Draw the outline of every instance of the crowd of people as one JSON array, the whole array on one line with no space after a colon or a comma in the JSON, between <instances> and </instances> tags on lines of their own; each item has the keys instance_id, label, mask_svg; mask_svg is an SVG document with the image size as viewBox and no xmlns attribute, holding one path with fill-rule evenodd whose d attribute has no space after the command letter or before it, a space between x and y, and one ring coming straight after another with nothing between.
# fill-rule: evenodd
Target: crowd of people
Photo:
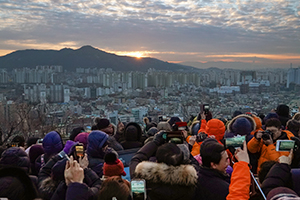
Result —
<instances>
[{"instance_id":1,"label":"crowd of people","mask_svg":"<svg viewBox=\"0 0 300 200\"><path fill-rule=\"evenodd\" d=\"M42 138L25 138L21 135L15 136L6 147L1 147L0 168L0 198L12 200L31 200L35 199L50 200L135 200L139 199L156 200L253 200L269 200L300 199L300 112L291 117L288 105L279 105L276 110L263 114L234 112L231 120L220 118L213 118L213 114L208 111L202 112L197 116L192 116L188 122L184 122L178 117L160 118L160 122L152 122L150 118L145 117L143 127L136 122L112 124L108 118L96 118L90 131L86 131L83 127L73 129L68 140L64 142L59 132L51 131ZM131 158L129 169L126 174L123 161L118 154L130 149L137 150ZM293 146L282 151L276 146L280 140L287 141L292 141ZM125 175L130 175L131 182L137 180L143 183L139 191L134 191L130 181L125 179ZM236 146L228 141L239 141Z\"/></svg>"}]
</instances>

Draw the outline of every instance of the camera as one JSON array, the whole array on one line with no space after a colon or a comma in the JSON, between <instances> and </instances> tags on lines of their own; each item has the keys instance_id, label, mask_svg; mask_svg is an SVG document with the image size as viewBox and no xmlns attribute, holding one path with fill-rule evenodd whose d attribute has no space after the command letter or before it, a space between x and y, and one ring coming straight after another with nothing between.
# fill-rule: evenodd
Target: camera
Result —
<instances>
[{"instance_id":1,"label":"camera","mask_svg":"<svg viewBox=\"0 0 300 200\"><path fill-rule=\"evenodd\" d=\"M269 131L270 130L266 130L262 132L262 138L263 140L267 140L270 139L270 135L272 139L273 137L273 132Z\"/></svg>"},{"instance_id":2,"label":"camera","mask_svg":"<svg viewBox=\"0 0 300 200\"><path fill-rule=\"evenodd\" d=\"M196 137L196 142L201 142L205 140L207 137L208 139L208 135L206 133L202 132L200 132Z\"/></svg>"}]
</instances>

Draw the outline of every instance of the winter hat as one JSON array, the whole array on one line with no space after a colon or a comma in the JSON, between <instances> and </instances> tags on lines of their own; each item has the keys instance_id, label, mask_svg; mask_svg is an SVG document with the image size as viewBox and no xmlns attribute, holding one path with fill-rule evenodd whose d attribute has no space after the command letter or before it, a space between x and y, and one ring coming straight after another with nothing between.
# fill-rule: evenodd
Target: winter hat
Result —
<instances>
[{"instance_id":1,"label":"winter hat","mask_svg":"<svg viewBox=\"0 0 300 200\"><path fill-rule=\"evenodd\" d=\"M172 128L174 126L176 122L182 122L182 120L178 117L171 117L167 122L169 123Z\"/></svg>"},{"instance_id":2,"label":"winter hat","mask_svg":"<svg viewBox=\"0 0 300 200\"><path fill-rule=\"evenodd\" d=\"M103 158L104 154L103 150L101 149L107 145L108 135L102 131L96 130L90 133L88 137L87 152L88 155L95 158Z\"/></svg>"},{"instance_id":3,"label":"winter hat","mask_svg":"<svg viewBox=\"0 0 300 200\"><path fill-rule=\"evenodd\" d=\"M232 116L232 118L234 118L239 115L244 113L240 112L242 111L237 110L236 112L235 110Z\"/></svg>"},{"instance_id":4,"label":"winter hat","mask_svg":"<svg viewBox=\"0 0 300 200\"><path fill-rule=\"evenodd\" d=\"M148 137L153 136L158 132L158 129L156 127L152 127L147 131L147 135Z\"/></svg>"},{"instance_id":5,"label":"winter hat","mask_svg":"<svg viewBox=\"0 0 300 200\"><path fill-rule=\"evenodd\" d=\"M85 131L83 127L76 127L78 128L74 128L70 134L70 135L69 139L73 141L74 141L75 137L80 133Z\"/></svg>"},{"instance_id":6,"label":"winter hat","mask_svg":"<svg viewBox=\"0 0 300 200\"><path fill-rule=\"evenodd\" d=\"M126 172L124 170L124 166L122 162L118 159L116 154L112 152L111 153L107 153L104 158L105 162L103 166L103 174L106 176L110 176L108 177L115 176L126 176Z\"/></svg>"},{"instance_id":7,"label":"winter hat","mask_svg":"<svg viewBox=\"0 0 300 200\"><path fill-rule=\"evenodd\" d=\"M251 124L248 119L242 117L237 119L236 119L234 123L232 125L232 131L237 134L242 135L247 135L251 133L252 129Z\"/></svg>"},{"instance_id":8,"label":"winter hat","mask_svg":"<svg viewBox=\"0 0 300 200\"><path fill-rule=\"evenodd\" d=\"M99 119L97 124L98 130L101 130L106 128L110 125L110 121L108 119L104 118L100 119Z\"/></svg>"},{"instance_id":9,"label":"winter hat","mask_svg":"<svg viewBox=\"0 0 300 200\"><path fill-rule=\"evenodd\" d=\"M37 145L32 145L32 146L29 151L29 156L31 164L32 163L34 163L37 158L41 155L44 154L44 150L42 146L42 145L35 144Z\"/></svg>"},{"instance_id":10,"label":"winter hat","mask_svg":"<svg viewBox=\"0 0 300 200\"><path fill-rule=\"evenodd\" d=\"M55 131L50 131L52 132L47 133L43 140L43 146L45 153L45 154L52 155L59 153L63 148L63 143L60 134Z\"/></svg>"},{"instance_id":11,"label":"winter hat","mask_svg":"<svg viewBox=\"0 0 300 200\"><path fill-rule=\"evenodd\" d=\"M141 129L140 125L134 122L131 122L127 124L124 130L124 134L126 141L139 141L141 138L142 133L142 129Z\"/></svg>"},{"instance_id":12,"label":"winter hat","mask_svg":"<svg viewBox=\"0 0 300 200\"><path fill-rule=\"evenodd\" d=\"M273 200L278 199L284 197L286 198L284 199L293 199L297 197L299 197L296 192L286 187L278 187L273 189L268 193L267 198L267 200Z\"/></svg>"},{"instance_id":13,"label":"winter hat","mask_svg":"<svg viewBox=\"0 0 300 200\"><path fill-rule=\"evenodd\" d=\"M160 132L160 130L168 131L172 131L172 129L169 123L167 122L162 122L164 121L160 122L159 122L157 126L157 128Z\"/></svg>"},{"instance_id":14,"label":"winter hat","mask_svg":"<svg viewBox=\"0 0 300 200\"><path fill-rule=\"evenodd\" d=\"M190 159L190 151L187 145L185 144L177 144L177 145L183 153L184 157L184 161L185 161Z\"/></svg>"},{"instance_id":15,"label":"winter hat","mask_svg":"<svg viewBox=\"0 0 300 200\"><path fill-rule=\"evenodd\" d=\"M221 120L217 119L212 119L208 121L206 127L205 132L209 135L214 135L215 137L218 141L222 140L224 136L225 130L226 129L224 124Z\"/></svg>"},{"instance_id":16,"label":"winter hat","mask_svg":"<svg viewBox=\"0 0 300 200\"><path fill-rule=\"evenodd\" d=\"M280 105L278 105L277 109L276 107L276 112L279 116L288 117L289 117L289 111L290 113L289 109L289 106L282 104Z\"/></svg>"},{"instance_id":17,"label":"winter hat","mask_svg":"<svg viewBox=\"0 0 300 200\"><path fill-rule=\"evenodd\" d=\"M72 147L73 146L79 142L75 142L71 140L68 140L65 145L63 151L67 154L71 153L70 152L70 150Z\"/></svg>"},{"instance_id":18,"label":"winter hat","mask_svg":"<svg viewBox=\"0 0 300 200\"><path fill-rule=\"evenodd\" d=\"M89 133L87 132L83 132L81 133L76 136L74 141L77 142L82 143L84 145L84 149L86 149L87 145L87 142Z\"/></svg>"},{"instance_id":19,"label":"winter hat","mask_svg":"<svg viewBox=\"0 0 300 200\"><path fill-rule=\"evenodd\" d=\"M200 130L200 128L201 122L197 120L198 121L194 121L190 127L190 131L191 135L197 135L199 130Z\"/></svg>"},{"instance_id":20,"label":"winter hat","mask_svg":"<svg viewBox=\"0 0 300 200\"><path fill-rule=\"evenodd\" d=\"M183 153L177 145L173 143L166 143L159 147L158 148L156 154L156 158L158 163L164 163L168 165L177 166L183 163L184 157Z\"/></svg>"},{"instance_id":21,"label":"winter hat","mask_svg":"<svg viewBox=\"0 0 300 200\"><path fill-rule=\"evenodd\" d=\"M249 135L251 132L256 130L256 126L255 121L252 117L248 115L242 114L243 115L239 115L231 120L227 126L227 132L226 132L224 137L227 138L233 137L237 135Z\"/></svg>"},{"instance_id":22,"label":"winter hat","mask_svg":"<svg viewBox=\"0 0 300 200\"><path fill-rule=\"evenodd\" d=\"M26 171L28 173L29 173L30 165L30 160L26 152L25 151L18 147L12 147L3 152L0 160L0 164L7 165L9 165L19 167Z\"/></svg>"}]
</instances>

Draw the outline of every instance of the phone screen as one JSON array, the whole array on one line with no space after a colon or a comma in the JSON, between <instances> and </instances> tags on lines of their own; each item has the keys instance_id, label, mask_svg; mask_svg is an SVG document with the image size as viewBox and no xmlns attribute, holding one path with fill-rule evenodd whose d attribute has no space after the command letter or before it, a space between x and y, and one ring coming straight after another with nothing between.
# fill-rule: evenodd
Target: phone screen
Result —
<instances>
[{"instance_id":1,"label":"phone screen","mask_svg":"<svg viewBox=\"0 0 300 200\"><path fill-rule=\"evenodd\" d=\"M276 151L289 151L294 148L295 144L295 141L291 140L277 140L276 145Z\"/></svg>"},{"instance_id":2,"label":"phone screen","mask_svg":"<svg viewBox=\"0 0 300 200\"><path fill-rule=\"evenodd\" d=\"M139 180L132 180L131 183L131 189L133 200L145 200L146 198L146 193L145 180L141 180L143 179Z\"/></svg>"},{"instance_id":3,"label":"phone screen","mask_svg":"<svg viewBox=\"0 0 300 200\"><path fill-rule=\"evenodd\" d=\"M246 137L245 136L241 136L239 137L227 138L226 137L225 142L226 150L229 146L230 147L238 148L243 146L243 142L244 142Z\"/></svg>"},{"instance_id":4,"label":"phone screen","mask_svg":"<svg viewBox=\"0 0 300 200\"><path fill-rule=\"evenodd\" d=\"M77 157L83 157L84 155L84 147L80 145L76 145L78 146L75 146L75 149Z\"/></svg>"}]
</instances>

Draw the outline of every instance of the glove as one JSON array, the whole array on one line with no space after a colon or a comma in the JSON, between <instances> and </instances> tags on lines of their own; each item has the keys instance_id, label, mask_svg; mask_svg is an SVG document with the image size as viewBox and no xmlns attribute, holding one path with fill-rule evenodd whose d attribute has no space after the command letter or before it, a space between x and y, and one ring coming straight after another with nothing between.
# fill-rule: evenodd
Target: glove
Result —
<instances>
[{"instance_id":1,"label":"glove","mask_svg":"<svg viewBox=\"0 0 300 200\"><path fill-rule=\"evenodd\" d=\"M154 142L159 146L165 143L166 141L166 139L162 137L167 133L165 131L161 131L157 133L154 135L153 143Z\"/></svg>"}]
</instances>

